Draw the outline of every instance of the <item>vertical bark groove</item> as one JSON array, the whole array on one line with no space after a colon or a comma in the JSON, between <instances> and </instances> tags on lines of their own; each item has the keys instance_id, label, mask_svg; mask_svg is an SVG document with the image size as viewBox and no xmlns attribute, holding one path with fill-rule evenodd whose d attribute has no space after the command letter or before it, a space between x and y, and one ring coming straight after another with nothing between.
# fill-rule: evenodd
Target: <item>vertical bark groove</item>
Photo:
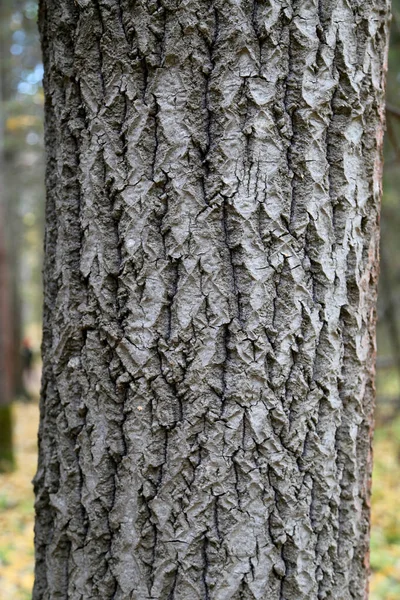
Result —
<instances>
[{"instance_id":1,"label":"vertical bark groove","mask_svg":"<svg viewBox=\"0 0 400 600\"><path fill-rule=\"evenodd\" d=\"M40 23L45 66L47 173L47 210L43 355L44 365L36 497L36 578L33 599L194 600L345 600L366 598L371 430L374 391L373 370L384 70L388 14L388 0L232 1L174 0L41 0Z\"/></svg>"}]
</instances>

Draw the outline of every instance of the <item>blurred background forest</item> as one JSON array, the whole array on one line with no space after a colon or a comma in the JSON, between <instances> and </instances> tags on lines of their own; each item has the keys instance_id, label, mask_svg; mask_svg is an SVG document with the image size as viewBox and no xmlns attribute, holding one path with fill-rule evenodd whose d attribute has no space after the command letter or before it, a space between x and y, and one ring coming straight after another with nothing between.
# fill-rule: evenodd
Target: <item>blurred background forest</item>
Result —
<instances>
[{"instance_id":1,"label":"blurred background forest","mask_svg":"<svg viewBox=\"0 0 400 600\"><path fill-rule=\"evenodd\" d=\"M37 27L37 1L0 0L0 600L30 600L33 577L33 498L31 482L36 466L36 434L38 419L38 398L40 381L41 289L41 272L45 197L44 176L42 65ZM387 91L387 130L385 144L384 192L382 207L381 270L378 315L377 427L375 432L371 556L371 600L400 600L400 9L400 0L394 0Z\"/></svg>"}]
</instances>

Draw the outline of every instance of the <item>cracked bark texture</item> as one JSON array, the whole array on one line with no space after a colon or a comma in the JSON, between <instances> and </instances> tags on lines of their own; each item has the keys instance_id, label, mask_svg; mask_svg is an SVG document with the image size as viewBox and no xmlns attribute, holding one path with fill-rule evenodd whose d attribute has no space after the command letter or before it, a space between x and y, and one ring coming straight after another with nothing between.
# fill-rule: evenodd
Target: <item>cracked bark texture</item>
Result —
<instances>
[{"instance_id":1,"label":"cracked bark texture","mask_svg":"<svg viewBox=\"0 0 400 600\"><path fill-rule=\"evenodd\" d=\"M371 437L374 390L374 335L385 64L388 15L388 0L41 0L40 24L45 66L47 173L47 209L44 332L39 464L36 479L36 580L33 599L238 600L365 599L367 595Z\"/></svg>"}]
</instances>

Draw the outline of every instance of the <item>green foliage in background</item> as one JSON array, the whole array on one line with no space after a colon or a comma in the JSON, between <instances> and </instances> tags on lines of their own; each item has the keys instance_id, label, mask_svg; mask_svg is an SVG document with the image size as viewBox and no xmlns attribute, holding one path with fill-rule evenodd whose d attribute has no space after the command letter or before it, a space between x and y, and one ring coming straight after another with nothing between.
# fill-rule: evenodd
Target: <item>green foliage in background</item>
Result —
<instances>
[{"instance_id":1,"label":"green foliage in background","mask_svg":"<svg viewBox=\"0 0 400 600\"><path fill-rule=\"evenodd\" d=\"M399 509L400 489L400 415L395 420L376 429L374 444L374 462L372 502L371 566L372 570L371 591L370 600L400 600L400 513Z\"/></svg>"}]
</instances>

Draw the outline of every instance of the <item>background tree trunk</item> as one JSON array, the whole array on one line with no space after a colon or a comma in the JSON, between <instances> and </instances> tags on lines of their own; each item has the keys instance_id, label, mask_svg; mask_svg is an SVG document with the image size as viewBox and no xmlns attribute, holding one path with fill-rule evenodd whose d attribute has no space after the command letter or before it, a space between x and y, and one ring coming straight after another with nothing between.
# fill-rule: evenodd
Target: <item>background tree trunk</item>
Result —
<instances>
[{"instance_id":1,"label":"background tree trunk","mask_svg":"<svg viewBox=\"0 0 400 600\"><path fill-rule=\"evenodd\" d=\"M9 266L4 235L3 205L2 198L0 198L0 472L5 472L12 471L15 465L14 459L13 440L12 397L13 372L12 357L12 350L10 297L9 274ZM2 161L0 156L0 171ZM1 139L0 141L0 154L1 152ZM1 185L1 175L0 177L0 187Z\"/></svg>"},{"instance_id":2,"label":"background tree trunk","mask_svg":"<svg viewBox=\"0 0 400 600\"><path fill-rule=\"evenodd\" d=\"M388 0L271 1L225 1L41 0L40 23L45 64L47 171L44 356L39 465L36 481L36 599L240 600L363 599L367 593L371 436L374 395L374 341L384 77L388 12Z\"/></svg>"},{"instance_id":3,"label":"background tree trunk","mask_svg":"<svg viewBox=\"0 0 400 600\"><path fill-rule=\"evenodd\" d=\"M6 199L7 191L5 183L4 171L6 164L4 142L4 115L1 111L4 99L7 95L7 69L2 58L0 62L0 472L12 471L15 465L13 447L13 421L12 417L13 381L14 374L13 367L13 356L11 292L10 279L10 255L7 248L6 231L6 220L7 206ZM4 38L0 30L0 56L5 57L4 51L6 46ZM7 11L2 3L0 9L0 24Z\"/></svg>"}]
</instances>

